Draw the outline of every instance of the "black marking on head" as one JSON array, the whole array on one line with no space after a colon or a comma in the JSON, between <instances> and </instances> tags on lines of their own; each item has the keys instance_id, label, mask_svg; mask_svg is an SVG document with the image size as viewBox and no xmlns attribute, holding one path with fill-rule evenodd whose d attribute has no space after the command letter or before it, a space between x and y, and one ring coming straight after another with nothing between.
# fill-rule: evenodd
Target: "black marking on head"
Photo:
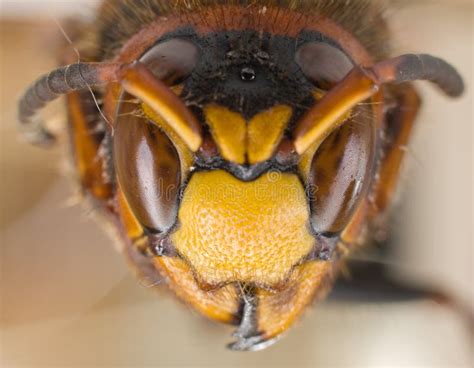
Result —
<instances>
[{"instance_id":1,"label":"black marking on head","mask_svg":"<svg viewBox=\"0 0 474 368\"><path fill-rule=\"evenodd\" d=\"M194 172L203 171L224 170L238 179L245 182L254 181L264 174L272 171L276 171L282 173L298 173L297 165L297 161L296 159L292 161L291 159L286 162L279 162L277 158L252 165L243 165L224 160L221 156L217 155L208 160L201 157L197 157L194 162L195 166Z\"/></svg>"},{"instance_id":2,"label":"black marking on head","mask_svg":"<svg viewBox=\"0 0 474 368\"><path fill-rule=\"evenodd\" d=\"M294 55L298 41L292 38L258 33L254 31L233 31L212 33L202 37L197 36L191 29L182 29L165 36L166 38L179 37L189 38L200 47L200 58L192 74L184 83L183 98L188 105L200 107L213 103L227 107L231 110L241 113L245 119L249 119L259 112L279 104L308 108L314 101L312 94L314 87L311 83L303 74L294 60Z\"/></svg>"},{"instance_id":3,"label":"black marking on head","mask_svg":"<svg viewBox=\"0 0 474 368\"><path fill-rule=\"evenodd\" d=\"M203 107L208 104L217 104L242 114L245 119L251 119L255 114L280 104L293 107L294 113L288 128L290 130L293 125L314 102L314 84L305 76L295 60L295 54L299 46L307 42L325 42L340 49L337 43L318 32L304 31L296 38L252 31L230 31L210 33L204 36L198 36L192 27L185 27L164 35L157 43L165 42L171 39L186 39L199 47L199 59L192 73L183 83L184 88L181 96L187 105L198 115Z\"/></svg>"}]
</instances>

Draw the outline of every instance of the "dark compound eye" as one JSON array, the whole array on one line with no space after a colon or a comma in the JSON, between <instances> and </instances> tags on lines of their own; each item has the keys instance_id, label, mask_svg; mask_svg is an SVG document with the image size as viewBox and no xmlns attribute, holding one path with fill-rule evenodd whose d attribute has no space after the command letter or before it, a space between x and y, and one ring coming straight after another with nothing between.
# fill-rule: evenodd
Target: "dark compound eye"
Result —
<instances>
[{"instance_id":1,"label":"dark compound eye","mask_svg":"<svg viewBox=\"0 0 474 368\"><path fill-rule=\"evenodd\" d=\"M310 178L311 187L317 189L311 199L312 227L319 234L333 234L338 233L346 227L365 191L369 182L368 178L371 174L370 168L372 164L374 141L374 124L361 124L356 120L348 122L328 137L318 149L312 163Z\"/></svg>"},{"instance_id":2,"label":"dark compound eye","mask_svg":"<svg viewBox=\"0 0 474 368\"><path fill-rule=\"evenodd\" d=\"M354 66L352 62L347 55L337 48L327 43L319 42L310 42L300 46L295 55L295 60L307 78L318 87L326 91L342 80L351 70Z\"/></svg>"},{"instance_id":3,"label":"dark compound eye","mask_svg":"<svg viewBox=\"0 0 474 368\"><path fill-rule=\"evenodd\" d=\"M153 232L163 232L169 229L174 224L177 214L178 193L180 184L180 162L178 154L172 142L155 124L134 113L135 105L128 103L123 103L118 111L117 124L114 133L114 160L119 183L124 193L128 203L136 218L144 227ZM130 96L124 95L123 99L130 99Z\"/></svg>"},{"instance_id":4,"label":"dark compound eye","mask_svg":"<svg viewBox=\"0 0 474 368\"><path fill-rule=\"evenodd\" d=\"M196 45L189 41L181 39L172 39L158 44L153 47L149 50L141 57L140 61L148 66L149 69L154 73L157 78L162 80L169 85L177 84L190 75L197 63L199 56L199 52Z\"/></svg>"},{"instance_id":5,"label":"dark compound eye","mask_svg":"<svg viewBox=\"0 0 474 368\"><path fill-rule=\"evenodd\" d=\"M179 156L174 145L165 133L154 124L134 111L138 106L128 103L122 103L117 112L117 122L114 133L114 159L119 183L130 207L137 219L144 227L153 232L165 232L173 226L177 215L178 194L181 176ZM191 74L198 60L199 54L198 48L192 42L181 39L171 39L154 46L141 57L140 62L144 63L154 74L158 78L169 85L178 84ZM127 100L133 100L131 96L126 94L120 99Z\"/></svg>"},{"instance_id":6,"label":"dark compound eye","mask_svg":"<svg viewBox=\"0 0 474 368\"><path fill-rule=\"evenodd\" d=\"M250 67L243 67L241 71L241 79L244 81L251 81L255 80L256 76L256 73L254 69Z\"/></svg>"}]
</instances>

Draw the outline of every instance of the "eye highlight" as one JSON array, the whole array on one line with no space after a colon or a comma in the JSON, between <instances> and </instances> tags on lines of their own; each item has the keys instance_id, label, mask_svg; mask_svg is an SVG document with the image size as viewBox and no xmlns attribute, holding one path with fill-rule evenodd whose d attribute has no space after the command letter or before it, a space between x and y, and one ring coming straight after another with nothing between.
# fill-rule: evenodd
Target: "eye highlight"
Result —
<instances>
[{"instance_id":1,"label":"eye highlight","mask_svg":"<svg viewBox=\"0 0 474 368\"><path fill-rule=\"evenodd\" d=\"M182 39L175 38L167 41L162 42L154 46L143 55L139 61L146 65L153 73L157 78L169 85L177 84L190 75L195 67L199 57L199 51L196 45L189 41Z\"/></svg>"},{"instance_id":2,"label":"eye highlight","mask_svg":"<svg viewBox=\"0 0 474 368\"><path fill-rule=\"evenodd\" d=\"M342 80L350 71L354 65L347 55L337 48L327 43L321 42L310 42L304 44L297 49L295 56L295 60L298 65L306 77L320 89L327 90Z\"/></svg>"}]
</instances>

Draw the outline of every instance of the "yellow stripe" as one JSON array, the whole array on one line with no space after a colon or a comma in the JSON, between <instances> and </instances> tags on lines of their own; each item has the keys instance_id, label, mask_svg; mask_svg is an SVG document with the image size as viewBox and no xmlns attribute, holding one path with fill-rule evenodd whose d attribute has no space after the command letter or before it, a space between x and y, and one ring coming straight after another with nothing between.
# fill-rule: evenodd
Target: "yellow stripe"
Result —
<instances>
[{"instance_id":1,"label":"yellow stripe","mask_svg":"<svg viewBox=\"0 0 474 368\"><path fill-rule=\"evenodd\" d=\"M212 136L219 148L221 154L224 159L240 164L245 164L246 142L246 123L241 114L235 113L224 107L216 105L209 105L204 110L206 121L210 128Z\"/></svg>"},{"instance_id":2,"label":"yellow stripe","mask_svg":"<svg viewBox=\"0 0 474 368\"><path fill-rule=\"evenodd\" d=\"M281 140L285 129L292 114L292 109L288 106L282 105L281 104L256 115L250 120L248 128L248 159L250 164L253 164L267 160L271 157Z\"/></svg>"},{"instance_id":3,"label":"yellow stripe","mask_svg":"<svg viewBox=\"0 0 474 368\"><path fill-rule=\"evenodd\" d=\"M209 125L211 133L224 159L240 164L244 164L247 160L251 164L255 164L269 159L275 151L283 136L285 129L292 114L292 110L289 106L279 105L262 112L256 115L247 123L241 114L231 111L225 107L217 105L212 105L205 107L204 112L207 124Z\"/></svg>"}]
</instances>

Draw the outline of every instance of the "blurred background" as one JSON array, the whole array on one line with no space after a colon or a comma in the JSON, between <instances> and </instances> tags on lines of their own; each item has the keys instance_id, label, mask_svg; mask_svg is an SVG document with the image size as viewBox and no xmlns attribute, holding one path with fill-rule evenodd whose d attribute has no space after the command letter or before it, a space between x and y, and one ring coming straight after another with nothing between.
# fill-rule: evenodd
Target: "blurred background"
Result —
<instances>
[{"instance_id":1,"label":"blurred background","mask_svg":"<svg viewBox=\"0 0 474 368\"><path fill-rule=\"evenodd\" d=\"M293 367L473 367L473 341L465 321L453 310L429 301L378 304L327 302L316 305L278 345L259 353L235 353L224 350L233 329L209 322L177 302L165 288L157 295L136 281L110 239L93 219L94 212L77 205L76 188L66 169L67 149L40 150L22 142L16 131L16 102L23 89L37 77L55 66L55 47L63 36L59 25L66 27L63 17L91 15L96 1L1 0L0 5L0 301L0 367L193 367L276 366ZM464 76L468 86L467 94L460 100L450 101L426 84L418 84L425 103L409 151L400 200L394 213L393 230L397 248L390 262L394 275L412 285L443 290L468 308L473 309L472 194L473 182L472 131L473 119L474 3L468 0L396 1L388 15L396 42L395 53L424 52L443 57L454 64ZM60 103L47 113L51 119L61 121Z\"/></svg>"}]
</instances>

